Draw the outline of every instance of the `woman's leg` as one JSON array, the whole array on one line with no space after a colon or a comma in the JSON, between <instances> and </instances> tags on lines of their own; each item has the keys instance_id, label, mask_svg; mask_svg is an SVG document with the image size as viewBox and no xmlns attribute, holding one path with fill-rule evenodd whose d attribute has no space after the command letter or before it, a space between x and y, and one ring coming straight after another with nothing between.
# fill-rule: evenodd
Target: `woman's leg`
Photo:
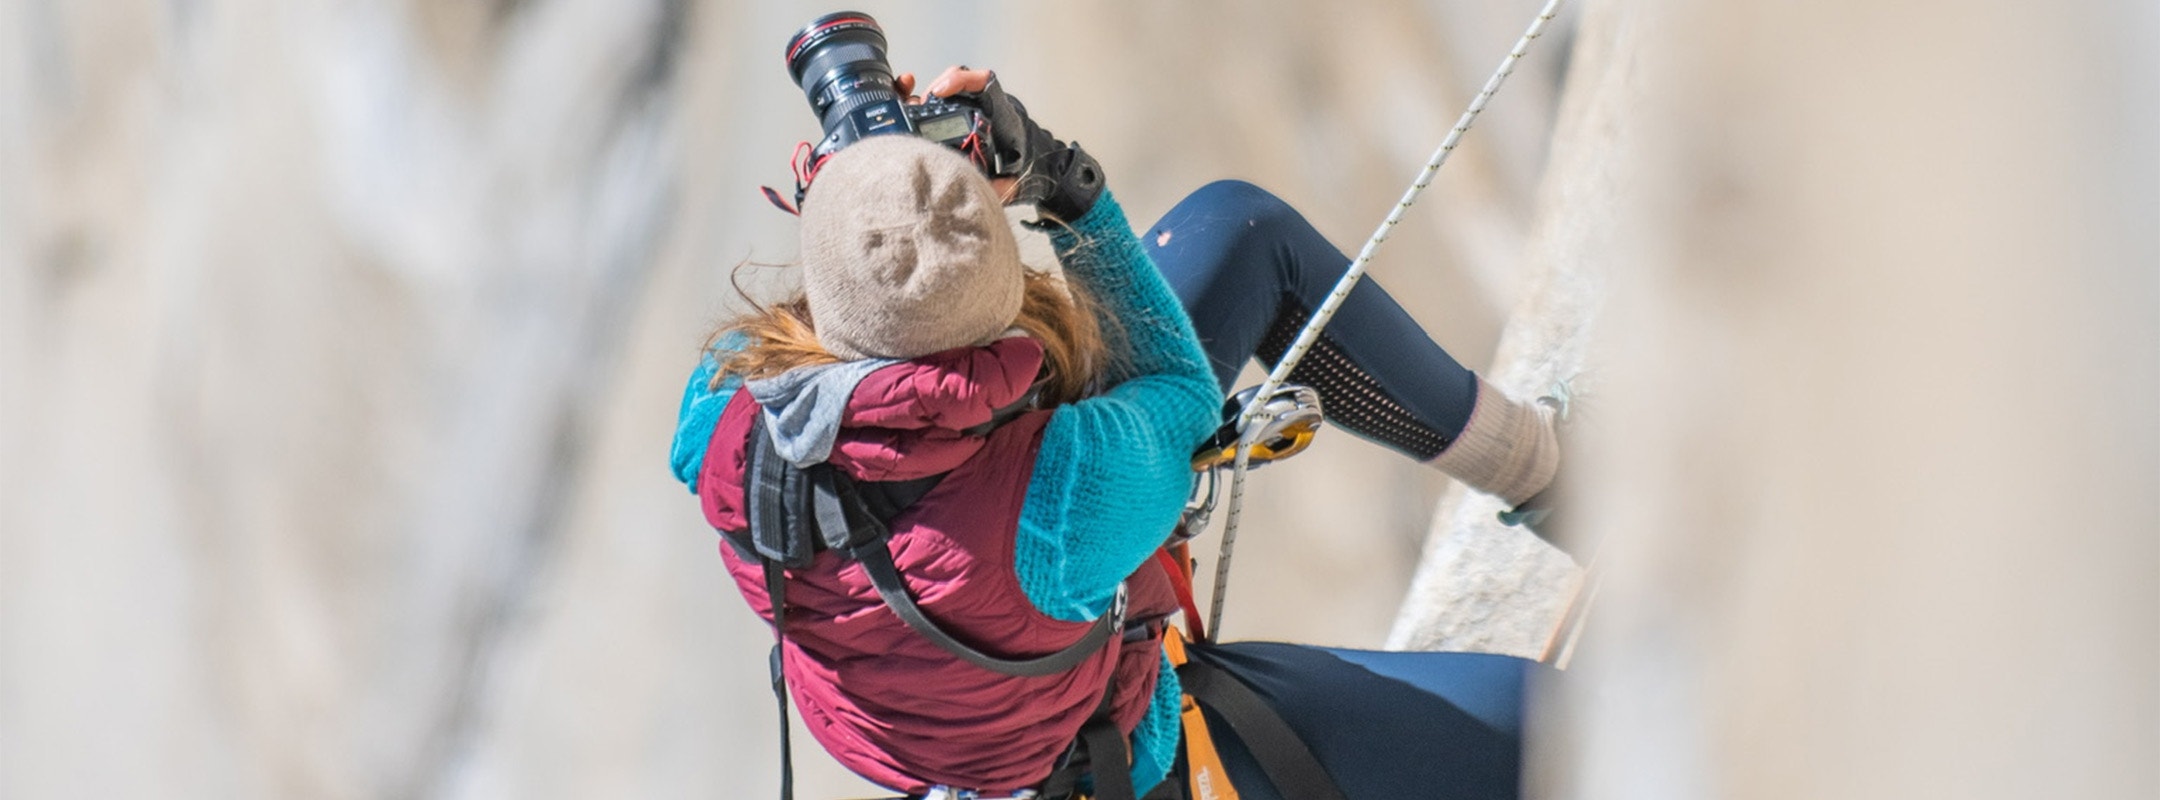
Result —
<instances>
[{"instance_id":1,"label":"woman's leg","mask_svg":"<svg viewBox=\"0 0 2160 800\"><path fill-rule=\"evenodd\" d=\"M1276 643L1242 642L1195 650L1195 657L1224 670L1249 687L1295 731L1349 800L1408 797L1469 800L1518 797L1521 768L1521 726L1525 681L1546 670L1535 662L1507 656L1466 653L1405 653L1337 650ZM1210 713L1210 732L1233 782L1245 800L1275 800L1280 796L1234 731L1218 716Z\"/></svg>"},{"instance_id":2,"label":"woman's leg","mask_svg":"<svg viewBox=\"0 0 2160 800\"><path fill-rule=\"evenodd\" d=\"M1225 392L1249 358L1277 361L1347 269L1350 262L1293 208L1264 190L1242 181L1218 181L1190 194L1143 236L1144 245L1190 314ZM1463 430L1477 397L1477 379L1438 345L1381 287L1368 278L1356 287L1291 379L1319 390L1330 420L1421 461L1436 457Z\"/></svg>"},{"instance_id":3,"label":"woman's leg","mask_svg":"<svg viewBox=\"0 0 2160 800\"><path fill-rule=\"evenodd\" d=\"M1536 407L1510 399L1466 369L1437 344L1380 286L1368 278L1355 287L1290 379L1319 391L1328 420L1434 467L1513 505L1544 489L1557 469L1559 453L1548 419ZM1242 181L1222 181L1207 185L1180 202L1143 236L1143 242L1191 317L1225 392L1249 358L1277 361L1346 271L1350 262L1294 209L1266 191Z\"/></svg>"}]
</instances>

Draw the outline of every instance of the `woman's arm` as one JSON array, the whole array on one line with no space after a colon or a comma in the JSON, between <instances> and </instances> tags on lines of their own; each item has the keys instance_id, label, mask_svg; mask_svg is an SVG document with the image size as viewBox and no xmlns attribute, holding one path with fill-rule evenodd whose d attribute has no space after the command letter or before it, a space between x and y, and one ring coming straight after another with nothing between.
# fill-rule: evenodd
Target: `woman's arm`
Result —
<instances>
[{"instance_id":1,"label":"woman's arm","mask_svg":"<svg viewBox=\"0 0 2160 800\"><path fill-rule=\"evenodd\" d=\"M1012 203L1016 193L1054 205L1072 224L1052 229L1051 240L1068 277L1092 292L1116 347L1101 395L1058 408L1047 425L1018 527L1014 567L1024 591L1039 609L1054 618L1081 621L1097 618L1109 605L1116 585L1140 565L1169 535L1190 491L1190 453L1217 425L1221 398L1189 318L1141 246L1121 208L1100 183L1100 172L1085 176L1093 183L1064 185L1083 173L1051 175L1058 187L1017 187L1009 177L992 181ZM934 96L979 95L991 87L992 72L952 67L927 84L925 93ZM1056 153L1065 147L1030 122L1014 102L1026 152ZM902 74L895 87L914 102L915 76ZM1055 171L1058 165L1045 162L1034 166ZM1018 132L1008 117L1007 136Z\"/></svg>"},{"instance_id":2,"label":"woman's arm","mask_svg":"<svg viewBox=\"0 0 2160 800\"><path fill-rule=\"evenodd\" d=\"M720 416L741 384L740 376L729 375L715 388L712 380L718 369L718 360L746 346L746 337L736 332L723 336L707 351L687 381L679 409L678 422L671 450L671 466L676 477L694 494L698 491L697 481L708 445Z\"/></svg>"},{"instance_id":3,"label":"woman's arm","mask_svg":"<svg viewBox=\"0 0 2160 800\"><path fill-rule=\"evenodd\" d=\"M1093 292L1102 312L1124 335L1115 337L1117 373L1106 375L1107 392L1057 409L1047 426L1019 526L1015 568L1023 588L1040 610L1057 619L1090 620L1107 609L1116 585L1141 564L1169 535L1191 491L1190 453L1217 425L1221 398L1188 317L1143 250L1117 202L1106 192L1086 215L1050 236L1069 278Z\"/></svg>"}]
</instances>

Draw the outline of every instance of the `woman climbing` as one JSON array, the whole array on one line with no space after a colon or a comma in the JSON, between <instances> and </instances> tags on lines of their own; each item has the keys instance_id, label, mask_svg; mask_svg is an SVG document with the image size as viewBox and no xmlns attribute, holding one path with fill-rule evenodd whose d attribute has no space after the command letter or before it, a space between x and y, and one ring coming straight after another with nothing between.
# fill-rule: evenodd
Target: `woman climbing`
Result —
<instances>
[{"instance_id":1,"label":"woman climbing","mask_svg":"<svg viewBox=\"0 0 2160 800\"><path fill-rule=\"evenodd\" d=\"M1517 791L1521 693L1531 662L1491 655L1359 652L1257 642L1165 650L1166 621L1178 608L1161 550L1188 498L1193 449L1216 430L1228 384L1248 359L1278 355L1349 262L1288 205L1247 183L1215 183L1188 196L1143 236L1136 236L1092 159L1029 123L1025 178L995 185L955 150L902 134L865 137L824 161L801 202L801 295L765 306L717 332L686 387L673 464L725 538L720 552L750 607L776 627L775 665L811 733L840 763L873 782L916 797L1177 796L1187 785L1164 776L1217 759L1243 797L1513 797ZM1501 394L1446 355L1378 286L1366 281L1351 296L1295 379L1316 389L1334 422L1515 504L1537 495L1556 471L1558 455L1545 411ZM1264 705L1262 725L1241 724L1254 710L1203 705L1216 755L1181 751L1184 684ZM1036 206L1064 278L1023 266L1002 203ZM988 71L951 68L928 86L927 95L1006 104ZM1183 684L1169 656L1190 660Z\"/></svg>"}]
</instances>

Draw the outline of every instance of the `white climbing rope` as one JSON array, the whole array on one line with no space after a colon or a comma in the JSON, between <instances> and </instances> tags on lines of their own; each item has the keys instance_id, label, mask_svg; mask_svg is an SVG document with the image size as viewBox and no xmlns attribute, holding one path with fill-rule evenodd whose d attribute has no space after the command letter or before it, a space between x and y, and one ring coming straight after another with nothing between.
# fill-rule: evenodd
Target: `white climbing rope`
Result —
<instances>
[{"instance_id":1,"label":"white climbing rope","mask_svg":"<svg viewBox=\"0 0 2160 800\"><path fill-rule=\"evenodd\" d=\"M1249 468L1250 450L1261 427L1255 424L1267 399L1279 390L1365 273L1374 254L1436 174L1489 101L1548 22L1556 15L1562 0L1549 0L1482 88L1398 202L1361 249L1344 274L1240 414L1241 435L1233 468L1232 489L1218 559L1207 630L1219 639L1222 612L1241 510L1245 478Z\"/></svg>"}]
</instances>

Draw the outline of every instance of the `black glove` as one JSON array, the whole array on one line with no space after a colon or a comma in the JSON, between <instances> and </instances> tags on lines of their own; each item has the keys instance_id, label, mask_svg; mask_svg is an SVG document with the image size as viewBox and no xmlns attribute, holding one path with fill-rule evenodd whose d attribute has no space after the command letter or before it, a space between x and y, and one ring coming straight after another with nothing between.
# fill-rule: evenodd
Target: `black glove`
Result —
<instances>
[{"instance_id":1,"label":"black glove","mask_svg":"<svg viewBox=\"0 0 2160 800\"><path fill-rule=\"evenodd\" d=\"M979 105L991 122L991 146L997 150L998 177L1016 178L1016 186L1012 204L1034 204L1042 214L1067 222L1079 219L1089 211L1105 185L1100 165L1076 144L1062 143L1028 117L1025 106L1005 92L994 73L983 92L957 95Z\"/></svg>"}]
</instances>

